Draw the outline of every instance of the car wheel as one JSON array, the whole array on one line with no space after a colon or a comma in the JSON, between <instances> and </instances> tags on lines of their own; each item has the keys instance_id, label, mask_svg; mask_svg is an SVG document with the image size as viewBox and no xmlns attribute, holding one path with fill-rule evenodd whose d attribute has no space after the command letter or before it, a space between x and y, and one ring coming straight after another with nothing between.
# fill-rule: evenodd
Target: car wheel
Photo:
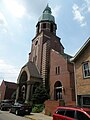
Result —
<instances>
[{"instance_id":1,"label":"car wheel","mask_svg":"<svg viewBox=\"0 0 90 120\"><path fill-rule=\"evenodd\" d=\"M17 116L19 113L17 109L15 113Z\"/></svg>"},{"instance_id":2,"label":"car wheel","mask_svg":"<svg viewBox=\"0 0 90 120\"><path fill-rule=\"evenodd\" d=\"M30 113L30 111L28 111L27 110L26 115L29 115Z\"/></svg>"},{"instance_id":3,"label":"car wheel","mask_svg":"<svg viewBox=\"0 0 90 120\"><path fill-rule=\"evenodd\" d=\"M9 110L10 114L12 111L10 108Z\"/></svg>"},{"instance_id":4,"label":"car wheel","mask_svg":"<svg viewBox=\"0 0 90 120\"><path fill-rule=\"evenodd\" d=\"M1 111L5 110L3 109L5 108L1 107Z\"/></svg>"}]
</instances>

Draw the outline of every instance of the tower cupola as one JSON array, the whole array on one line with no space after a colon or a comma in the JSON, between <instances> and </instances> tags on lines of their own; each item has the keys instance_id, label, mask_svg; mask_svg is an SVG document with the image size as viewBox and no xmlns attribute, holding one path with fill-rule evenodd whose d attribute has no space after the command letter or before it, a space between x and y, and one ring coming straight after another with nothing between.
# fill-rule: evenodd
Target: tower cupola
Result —
<instances>
[{"instance_id":1,"label":"tower cupola","mask_svg":"<svg viewBox=\"0 0 90 120\"><path fill-rule=\"evenodd\" d=\"M39 18L38 22L44 21L48 21L53 22L55 23L55 19L54 16L51 15L52 11L51 13L51 8L47 5L44 11L43 12L43 13Z\"/></svg>"},{"instance_id":2,"label":"tower cupola","mask_svg":"<svg viewBox=\"0 0 90 120\"><path fill-rule=\"evenodd\" d=\"M41 16L39 17L38 22L36 26L37 29L36 34L40 33L42 31L48 31L54 34L56 34L56 31L57 27L55 23L55 19L53 15L52 16L51 8L47 5L43 12Z\"/></svg>"}]
</instances>

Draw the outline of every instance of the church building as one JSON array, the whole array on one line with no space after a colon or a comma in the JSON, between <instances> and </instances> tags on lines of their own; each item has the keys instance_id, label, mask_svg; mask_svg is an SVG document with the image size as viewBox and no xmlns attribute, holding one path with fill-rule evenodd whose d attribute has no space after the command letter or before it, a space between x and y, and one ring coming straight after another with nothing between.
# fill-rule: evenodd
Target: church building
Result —
<instances>
[{"instance_id":1,"label":"church building","mask_svg":"<svg viewBox=\"0 0 90 120\"><path fill-rule=\"evenodd\" d=\"M25 102L29 102L31 99L36 87L42 83L43 85L46 89L50 96L50 99L54 100L58 100L62 99L65 103L66 105L71 102L75 101L75 96L74 71L74 67L72 63L70 61L71 56L65 53L64 52L64 47L61 42L59 37L56 35L57 25L55 22L55 19L53 15L52 16L51 8L47 5L42 14L39 18L36 25L36 34L34 38L32 40L32 44L31 51L29 54L29 59L27 63L21 68L17 81L18 86L17 89L16 100L22 100L22 98Z\"/></svg>"}]
</instances>

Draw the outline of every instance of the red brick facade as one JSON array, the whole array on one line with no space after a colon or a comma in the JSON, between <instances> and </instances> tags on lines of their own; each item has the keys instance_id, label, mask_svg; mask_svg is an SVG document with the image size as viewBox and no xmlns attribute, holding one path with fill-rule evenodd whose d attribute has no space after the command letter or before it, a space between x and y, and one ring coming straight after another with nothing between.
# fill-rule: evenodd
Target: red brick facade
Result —
<instances>
[{"instance_id":1,"label":"red brick facade","mask_svg":"<svg viewBox=\"0 0 90 120\"><path fill-rule=\"evenodd\" d=\"M55 87L54 87L56 82L59 81L61 82L62 86L62 98L64 101L66 105L70 102L75 101L75 94L74 79L74 74L73 65L67 61L67 60L64 56L53 50L51 50L50 69L50 93L51 99L55 99ZM60 66L60 74L56 74L56 67L59 66Z\"/></svg>"},{"instance_id":2,"label":"red brick facade","mask_svg":"<svg viewBox=\"0 0 90 120\"><path fill-rule=\"evenodd\" d=\"M3 80L1 84L0 89L1 96L0 100L9 99L11 99L12 94L16 91L17 87L16 83L8 82Z\"/></svg>"}]
</instances>

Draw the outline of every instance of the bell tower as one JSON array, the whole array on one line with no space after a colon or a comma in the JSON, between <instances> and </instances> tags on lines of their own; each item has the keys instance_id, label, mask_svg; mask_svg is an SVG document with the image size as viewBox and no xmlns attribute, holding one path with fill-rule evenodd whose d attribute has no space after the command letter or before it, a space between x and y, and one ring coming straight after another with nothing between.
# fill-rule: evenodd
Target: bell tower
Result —
<instances>
[{"instance_id":1,"label":"bell tower","mask_svg":"<svg viewBox=\"0 0 90 120\"><path fill-rule=\"evenodd\" d=\"M52 49L60 53L61 54L65 53L64 52L64 48L60 41L60 38L56 36L57 25L55 23L55 19L53 15L51 14L52 12L51 13L51 8L47 5L42 14L39 18L36 26L36 34L33 40L32 41L32 45L31 52L29 56L29 60L33 62L36 66L41 76L42 76L43 84L49 92L49 86L50 88L49 81L50 65L50 53L51 49Z\"/></svg>"},{"instance_id":2,"label":"bell tower","mask_svg":"<svg viewBox=\"0 0 90 120\"><path fill-rule=\"evenodd\" d=\"M47 5L44 11L43 12L43 13L39 18L38 22L36 26L36 35L37 35L42 31L47 31L53 33L55 36L56 34L57 25L55 23L55 19L53 15L51 15L52 11L51 13L51 8Z\"/></svg>"}]
</instances>

